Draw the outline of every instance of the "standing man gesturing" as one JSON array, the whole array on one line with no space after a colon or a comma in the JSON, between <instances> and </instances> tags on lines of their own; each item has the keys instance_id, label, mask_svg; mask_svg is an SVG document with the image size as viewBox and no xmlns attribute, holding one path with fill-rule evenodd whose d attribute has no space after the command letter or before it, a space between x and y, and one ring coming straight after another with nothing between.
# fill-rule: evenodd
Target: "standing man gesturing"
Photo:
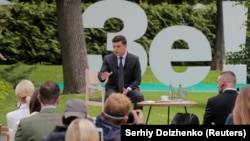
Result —
<instances>
[{"instance_id":1,"label":"standing man gesturing","mask_svg":"<svg viewBox=\"0 0 250 141\"><path fill-rule=\"evenodd\" d=\"M139 59L139 57L135 55L128 52L127 49L127 42L125 37L121 35L116 35L112 40L113 49L113 53L110 54L105 56L99 73L98 72L98 77L101 82L105 82L107 78L107 82L105 86L106 90L105 95L105 99L110 95L113 93L117 93L118 92L120 93L128 96L134 104L134 109L142 109L142 107L137 105L137 101L138 102L145 100L143 95L140 91L139 86L141 82L141 67Z\"/></svg>"}]
</instances>

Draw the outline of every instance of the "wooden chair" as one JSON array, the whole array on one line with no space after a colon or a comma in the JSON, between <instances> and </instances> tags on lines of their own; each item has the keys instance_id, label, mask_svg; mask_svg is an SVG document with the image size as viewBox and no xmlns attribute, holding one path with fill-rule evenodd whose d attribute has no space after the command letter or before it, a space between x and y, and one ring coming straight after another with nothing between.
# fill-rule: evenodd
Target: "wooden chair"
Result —
<instances>
[{"instance_id":1,"label":"wooden chair","mask_svg":"<svg viewBox=\"0 0 250 141\"><path fill-rule=\"evenodd\" d=\"M90 105L97 106L101 106L103 111L104 105L105 95L105 91L104 84L106 83L101 83L98 78L98 71L96 70L92 70L86 69L85 72L86 85L85 102L88 109L89 104Z\"/></svg>"},{"instance_id":2,"label":"wooden chair","mask_svg":"<svg viewBox=\"0 0 250 141\"><path fill-rule=\"evenodd\" d=\"M10 135L8 131L8 127L7 127L0 125L0 141L10 141Z\"/></svg>"}]
</instances>

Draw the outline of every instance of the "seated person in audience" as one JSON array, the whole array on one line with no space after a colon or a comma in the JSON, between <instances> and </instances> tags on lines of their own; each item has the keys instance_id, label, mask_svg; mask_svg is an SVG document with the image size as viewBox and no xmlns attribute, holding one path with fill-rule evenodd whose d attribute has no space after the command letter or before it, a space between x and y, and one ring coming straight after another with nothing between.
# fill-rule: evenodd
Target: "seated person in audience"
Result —
<instances>
[{"instance_id":1,"label":"seated person in audience","mask_svg":"<svg viewBox=\"0 0 250 141\"><path fill-rule=\"evenodd\" d=\"M38 99L41 105L41 111L38 113L28 117L26 117L20 120L15 136L15 141L31 141L29 140L36 141L41 141L44 136L48 135L49 131L50 133L56 125L61 125L61 119L62 115L57 109L57 105L59 104L60 94L60 90L59 85L55 82L51 81L47 81L40 86L39 91Z\"/></svg>"},{"instance_id":2,"label":"seated person in audience","mask_svg":"<svg viewBox=\"0 0 250 141\"><path fill-rule=\"evenodd\" d=\"M103 135L104 141L115 141L115 140L120 138L121 133L121 125L125 125L128 124L130 108L131 108L131 102L129 98L125 95L121 95L120 93L114 93L109 96L105 102L104 109L102 113L96 117L96 121L95 123L97 127L102 128L103 128ZM135 124L144 124L144 119L143 114L141 110L137 109L132 111L133 117L135 120L132 122Z\"/></svg>"},{"instance_id":3,"label":"seated person in audience","mask_svg":"<svg viewBox=\"0 0 250 141\"><path fill-rule=\"evenodd\" d=\"M51 132L42 140L45 141L65 141L65 135L68 127L71 122L77 118L87 118L87 108L85 104L81 99L73 98L68 100L65 106L64 113L62 117L62 122L63 126L57 125L52 132Z\"/></svg>"},{"instance_id":4,"label":"seated person in audience","mask_svg":"<svg viewBox=\"0 0 250 141\"><path fill-rule=\"evenodd\" d=\"M38 89L32 94L29 104L30 115L28 116L31 116L37 113L41 110L41 106L39 102L37 96L38 98L39 93L39 89ZM12 137L11 140L12 141L14 141L15 137L15 135L18 125L20 121L19 121L17 122L16 122L14 130L13 128L13 133L11 137Z\"/></svg>"},{"instance_id":5,"label":"seated person in audience","mask_svg":"<svg viewBox=\"0 0 250 141\"><path fill-rule=\"evenodd\" d=\"M14 111L9 112L6 116L7 120L7 123L10 135L12 135L13 130L15 127L16 122L23 118L28 116L30 113L29 109L29 105L30 99L35 90L35 87L31 81L29 80L23 79L25 80L22 80L16 85L15 90L16 97L18 102L17 107L18 105L18 109Z\"/></svg>"},{"instance_id":6,"label":"seated person in audience","mask_svg":"<svg viewBox=\"0 0 250 141\"><path fill-rule=\"evenodd\" d=\"M250 125L250 86L246 86L242 88L241 88L239 93L236 99L234 107L232 113L228 116L225 124L228 125Z\"/></svg>"},{"instance_id":7,"label":"seated person in audience","mask_svg":"<svg viewBox=\"0 0 250 141\"><path fill-rule=\"evenodd\" d=\"M218 87L219 94L213 97L208 99L203 119L203 124L206 125L224 125L226 120L227 116L231 113L234 106L235 100L237 96L238 93L236 89L236 78L235 74L231 71L225 71L220 73L217 79Z\"/></svg>"},{"instance_id":8,"label":"seated person in audience","mask_svg":"<svg viewBox=\"0 0 250 141\"><path fill-rule=\"evenodd\" d=\"M99 134L97 129L94 124L94 123L89 120L85 118L78 118L71 122L66 132L66 135L65 140L68 141L100 141L99 138Z\"/></svg>"}]
</instances>

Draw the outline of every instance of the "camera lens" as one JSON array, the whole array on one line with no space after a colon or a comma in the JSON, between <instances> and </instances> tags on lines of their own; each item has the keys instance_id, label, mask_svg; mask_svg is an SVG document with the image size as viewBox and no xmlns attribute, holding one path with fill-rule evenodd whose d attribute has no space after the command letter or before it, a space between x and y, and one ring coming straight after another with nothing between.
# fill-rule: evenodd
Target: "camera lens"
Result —
<instances>
[{"instance_id":1,"label":"camera lens","mask_svg":"<svg viewBox=\"0 0 250 141\"><path fill-rule=\"evenodd\" d=\"M128 119L127 123L134 123L134 117L132 112L129 112Z\"/></svg>"}]
</instances>

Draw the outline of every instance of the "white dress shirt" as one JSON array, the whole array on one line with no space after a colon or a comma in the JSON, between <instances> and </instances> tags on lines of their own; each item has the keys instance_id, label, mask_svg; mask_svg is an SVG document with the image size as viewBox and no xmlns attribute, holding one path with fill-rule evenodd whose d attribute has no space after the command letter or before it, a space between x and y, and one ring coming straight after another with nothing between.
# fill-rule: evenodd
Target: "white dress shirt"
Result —
<instances>
[{"instance_id":1,"label":"white dress shirt","mask_svg":"<svg viewBox=\"0 0 250 141\"><path fill-rule=\"evenodd\" d=\"M23 103L25 104L21 104L19 108L20 109L14 110L16 111L12 111L8 113L7 112L6 119L7 117L7 122L10 135L12 135L12 132L15 127L16 123L21 119L30 115L29 106L27 103Z\"/></svg>"}]
</instances>

